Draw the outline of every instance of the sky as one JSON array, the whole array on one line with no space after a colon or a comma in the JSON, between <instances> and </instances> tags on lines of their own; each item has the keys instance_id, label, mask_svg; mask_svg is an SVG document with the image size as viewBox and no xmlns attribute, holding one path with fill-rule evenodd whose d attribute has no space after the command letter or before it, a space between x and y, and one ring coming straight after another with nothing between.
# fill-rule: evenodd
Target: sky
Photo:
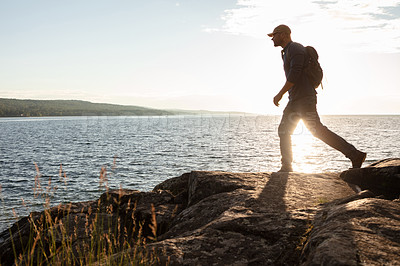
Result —
<instances>
[{"instance_id":1,"label":"sky","mask_svg":"<svg viewBox=\"0 0 400 266\"><path fill-rule=\"evenodd\" d=\"M292 40L307 45L312 45L317 49L324 72L323 89L317 88L319 114L400 114L400 0L281 0L277 1L263 0L148 0L144 1L130 0L34 0L2 0L0 4L0 98L35 99L68 99L128 105L136 105L155 108L249 112L263 114L281 114L287 100L285 95L280 107L273 106L272 99L283 86L285 79L279 47L274 47L268 35L278 24L287 24L292 30Z\"/></svg>"}]
</instances>

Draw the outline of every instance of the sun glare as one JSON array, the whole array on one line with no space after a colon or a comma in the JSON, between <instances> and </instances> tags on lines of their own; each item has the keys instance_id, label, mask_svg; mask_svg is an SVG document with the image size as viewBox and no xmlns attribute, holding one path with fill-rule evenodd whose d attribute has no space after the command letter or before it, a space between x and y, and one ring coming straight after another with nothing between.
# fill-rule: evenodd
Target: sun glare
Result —
<instances>
[{"instance_id":1,"label":"sun glare","mask_svg":"<svg viewBox=\"0 0 400 266\"><path fill-rule=\"evenodd\" d=\"M306 127L302 121L300 121L292 136L292 144L294 163L293 161L293 166L296 172L300 172L309 173L317 171L318 165L315 165L315 162L312 161L315 156L315 149L316 139Z\"/></svg>"}]
</instances>

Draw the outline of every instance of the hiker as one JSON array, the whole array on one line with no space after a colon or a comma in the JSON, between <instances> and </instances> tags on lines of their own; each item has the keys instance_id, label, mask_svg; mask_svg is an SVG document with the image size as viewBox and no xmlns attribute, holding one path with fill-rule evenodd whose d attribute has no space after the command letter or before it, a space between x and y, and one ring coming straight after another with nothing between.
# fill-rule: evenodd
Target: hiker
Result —
<instances>
[{"instance_id":1,"label":"hiker","mask_svg":"<svg viewBox=\"0 0 400 266\"><path fill-rule=\"evenodd\" d=\"M352 145L336 134L331 131L321 123L316 107L317 101L316 92L315 88L311 85L309 79L303 70L308 56L304 46L291 40L291 31L289 27L285 25L279 25L267 36L271 37L275 47L281 46L284 49L281 51L284 64L284 69L286 77L286 82L283 87L273 99L273 103L277 106L285 93L289 92L289 101L283 112L282 118L278 130L280 141L281 160L282 166L278 172L293 172L292 163L293 159L292 152L291 136L301 118L309 131L316 137L335 149L341 152L352 161L352 168L360 168L365 160L367 154L358 150Z\"/></svg>"}]
</instances>

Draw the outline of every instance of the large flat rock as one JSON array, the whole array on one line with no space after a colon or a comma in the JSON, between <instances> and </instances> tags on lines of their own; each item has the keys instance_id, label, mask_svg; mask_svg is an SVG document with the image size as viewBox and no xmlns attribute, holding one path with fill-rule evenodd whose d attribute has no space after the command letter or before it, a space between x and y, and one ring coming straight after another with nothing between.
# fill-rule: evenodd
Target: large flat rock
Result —
<instances>
[{"instance_id":1,"label":"large flat rock","mask_svg":"<svg viewBox=\"0 0 400 266\"><path fill-rule=\"evenodd\" d=\"M297 264L302 245L302 239L312 221L321 203L330 201L355 194L335 173L316 174L286 173L238 173L216 172L196 172L181 177L187 180L187 191L180 192L188 195L188 206L174 218L169 229L158 238L159 241L148 246L164 252L172 264L193 265L258 265ZM182 184L177 179L166 181L155 188L161 188L174 190L176 184Z\"/></svg>"}]
</instances>

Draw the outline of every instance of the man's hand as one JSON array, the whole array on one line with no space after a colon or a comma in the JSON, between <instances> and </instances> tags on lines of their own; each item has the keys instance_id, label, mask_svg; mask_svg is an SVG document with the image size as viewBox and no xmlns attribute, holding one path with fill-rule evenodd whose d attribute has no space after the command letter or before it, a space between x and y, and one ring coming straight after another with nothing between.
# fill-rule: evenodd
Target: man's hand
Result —
<instances>
[{"instance_id":1,"label":"man's hand","mask_svg":"<svg viewBox=\"0 0 400 266\"><path fill-rule=\"evenodd\" d=\"M282 99L283 95L293 87L294 83L288 81L287 80L285 84L278 94L274 97L273 101L276 106L279 106L279 101Z\"/></svg>"},{"instance_id":2,"label":"man's hand","mask_svg":"<svg viewBox=\"0 0 400 266\"><path fill-rule=\"evenodd\" d=\"M279 102L282 98L284 96L280 93L278 93L273 99L274 104L277 106L279 106Z\"/></svg>"}]
</instances>

